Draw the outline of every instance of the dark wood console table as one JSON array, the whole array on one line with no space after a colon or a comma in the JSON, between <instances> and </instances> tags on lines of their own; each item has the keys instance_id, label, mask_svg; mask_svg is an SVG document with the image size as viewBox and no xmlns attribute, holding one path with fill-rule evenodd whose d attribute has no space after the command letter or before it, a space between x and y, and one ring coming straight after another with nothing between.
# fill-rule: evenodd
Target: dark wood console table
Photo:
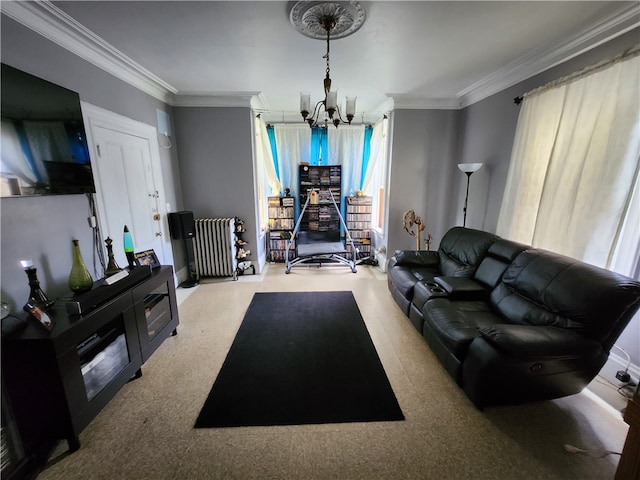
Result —
<instances>
[{"instance_id":1,"label":"dark wood console table","mask_svg":"<svg viewBox=\"0 0 640 480\"><path fill-rule=\"evenodd\" d=\"M179 322L172 266L162 266L145 275L140 281L123 289L117 283L111 286L101 285L100 289L114 289L108 300L80 315L69 315L64 300L59 299L50 313L56 327L50 333L33 321L29 321L27 328L2 339L2 366L3 378L18 428L27 451L46 441L64 439L68 441L70 452L80 448L79 434L122 387L133 377L141 375L141 367L168 336L176 334Z\"/></svg>"}]
</instances>

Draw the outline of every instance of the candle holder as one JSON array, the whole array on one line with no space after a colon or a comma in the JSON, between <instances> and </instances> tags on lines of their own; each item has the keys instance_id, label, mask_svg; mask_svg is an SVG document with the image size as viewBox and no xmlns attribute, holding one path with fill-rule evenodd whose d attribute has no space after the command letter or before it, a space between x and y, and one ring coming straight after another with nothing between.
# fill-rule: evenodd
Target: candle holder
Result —
<instances>
[{"instance_id":1,"label":"candle holder","mask_svg":"<svg viewBox=\"0 0 640 480\"><path fill-rule=\"evenodd\" d=\"M43 310L50 308L54 305L55 301L49 299L40 287L40 283L37 277L37 270L33 265L32 260L21 260L21 264L29 280L30 292L28 299L26 303L38 307Z\"/></svg>"}]
</instances>

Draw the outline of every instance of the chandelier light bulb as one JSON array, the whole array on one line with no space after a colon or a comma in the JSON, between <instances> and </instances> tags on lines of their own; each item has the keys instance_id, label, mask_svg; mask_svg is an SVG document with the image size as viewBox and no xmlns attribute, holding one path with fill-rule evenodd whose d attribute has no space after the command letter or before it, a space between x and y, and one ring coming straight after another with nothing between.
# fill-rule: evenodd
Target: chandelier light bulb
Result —
<instances>
[{"instance_id":1,"label":"chandelier light bulb","mask_svg":"<svg viewBox=\"0 0 640 480\"><path fill-rule=\"evenodd\" d=\"M304 119L309 114L311 106L311 95L307 93L301 93L300 96L300 110L303 117Z\"/></svg>"},{"instance_id":2,"label":"chandelier light bulb","mask_svg":"<svg viewBox=\"0 0 640 480\"><path fill-rule=\"evenodd\" d=\"M332 109L334 112L337 107L337 91L333 90L335 91L329 91L327 94L327 99L326 110L329 111L329 116L332 117Z\"/></svg>"}]
</instances>

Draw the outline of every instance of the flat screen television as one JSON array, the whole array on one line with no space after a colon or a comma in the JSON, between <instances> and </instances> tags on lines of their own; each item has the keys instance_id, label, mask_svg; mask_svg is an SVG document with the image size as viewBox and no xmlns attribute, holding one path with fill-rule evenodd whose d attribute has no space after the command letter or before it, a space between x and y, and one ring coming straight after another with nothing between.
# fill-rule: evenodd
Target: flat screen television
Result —
<instances>
[{"instance_id":1,"label":"flat screen television","mask_svg":"<svg viewBox=\"0 0 640 480\"><path fill-rule=\"evenodd\" d=\"M1 96L0 196L18 196L95 193L95 188L79 97L77 93L2 63L1 68Z\"/></svg>"}]
</instances>

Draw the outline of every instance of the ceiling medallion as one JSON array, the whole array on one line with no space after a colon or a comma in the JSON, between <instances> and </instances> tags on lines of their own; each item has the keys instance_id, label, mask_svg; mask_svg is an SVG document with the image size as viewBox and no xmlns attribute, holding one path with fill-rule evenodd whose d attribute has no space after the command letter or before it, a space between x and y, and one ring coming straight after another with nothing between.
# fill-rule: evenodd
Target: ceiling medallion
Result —
<instances>
[{"instance_id":1,"label":"ceiling medallion","mask_svg":"<svg viewBox=\"0 0 640 480\"><path fill-rule=\"evenodd\" d=\"M301 0L296 3L291 10L290 15L290 20L292 24L299 32L308 37L315 39L325 39L327 33L326 28L322 25L322 20L328 17L335 19L335 24L331 29L331 35L332 39L337 39L346 37L356 32L364 24L366 13L364 7L357 1L321 1Z\"/></svg>"}]
</instances>

